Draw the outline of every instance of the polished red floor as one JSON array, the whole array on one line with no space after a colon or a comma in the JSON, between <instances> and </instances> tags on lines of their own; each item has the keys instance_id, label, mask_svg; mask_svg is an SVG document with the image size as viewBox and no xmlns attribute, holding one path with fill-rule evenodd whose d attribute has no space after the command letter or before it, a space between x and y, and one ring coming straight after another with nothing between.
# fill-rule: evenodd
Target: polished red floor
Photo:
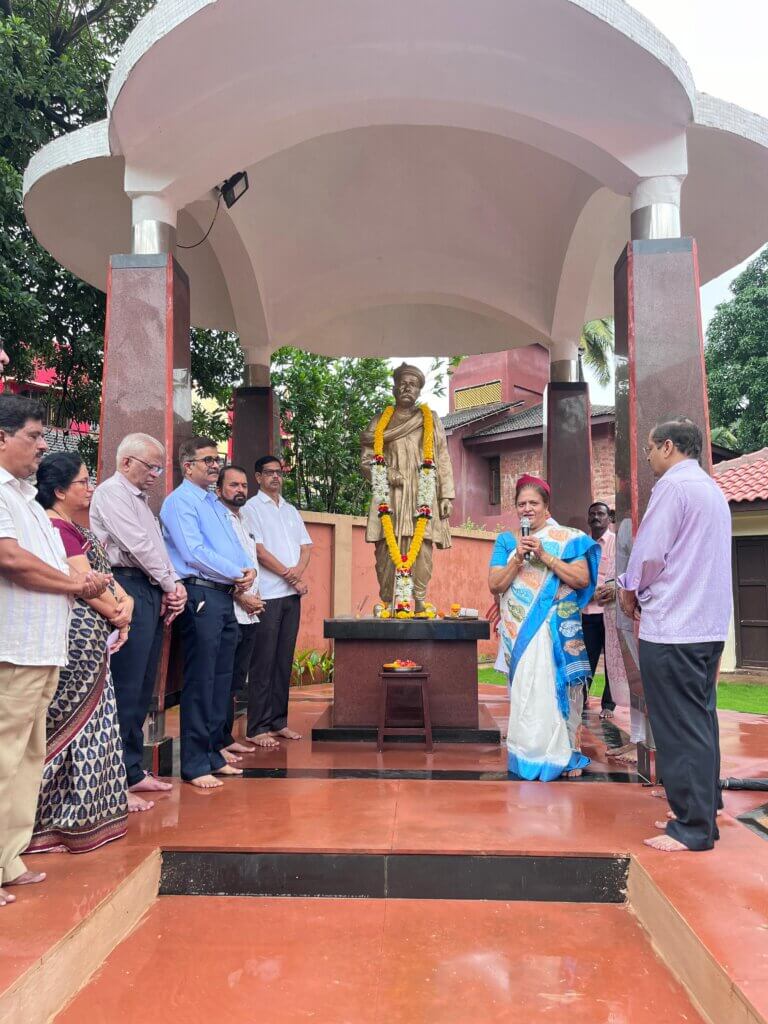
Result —
<instances>
[{"instance_id":1,"label":"polished red floor","mask_svg":"<svg viewBox=\"0 0 768 1024\"><path fill-rule=\"evenodd\" d=\"M113 954L91 982L56 1019L57 1024L155 1024L159 1019L187 1024L205 1021L267 1021L277 1024L314 1021L324 1024L427 1024L490 1024L698 1024L701 1020L683 989L670 976L627 909L615 906L482 902L162 897L137 929Z\"/></svg>"},{"instance_id":2,"label":"polished red floor","mask_svg":"<svg viewBox=\"0 0 768 1024\"><path fill-rule=\"evenodd\" d=\"M291 704L291 725L306 734L302 741L282 744L280 752L250 754L243 763L248 767L286 767L289 778L232 780L216 791L203 792L178 784L168 795L159 795L152 812L131 816L127 837L87 856L52 854L29 857L29 867L49 872L45 884L17 891L17 903L0 911L0 996L26 973L55 954L57 945L73 935L94 910L110 900L117 886L157 848L215 849L506 853L617 854L634 856L747 999L768 1021L768 887L766 883L768 844L734 817L765 802L765 794L726 792L721 841L715 851L703 854L661 855L642 845L666 807L643 786L625 783L566 781L550 784L486 781L431 781L378 778L353 779L290 778L291 768L450 769L497 771L503 766L503 748L438 745L432 756L415 746L388 748L381 756L368 744L312 744L306 736L328 698L324 693L300 692ZM720 714L724 775L768 775L768 718L724 712ZM455 947L452 964L486 955L473 939L462 953L456 933L438 922L433 927L434 941ZM226 902L241 951L222 953L227 963L236 961L249 942L268 942L257 928L239 924L234 901ZM600 727L591 716L584 743L598 771L607 767ZM602 943L602 925L587 932L585 945L602 962L611 963L617 952ZM211 944L200 953L201 962L232 936L228 928L204 928ZM304 961L310 973L324 963L323 942L308 941ZM398 971L419 970L417 954L406 964L391 963L394 991L399 991ZM492 689L488 696L500 720L505 716L504 692ZM212 899L199 897L193 914L212 912ZM557 994L579 1006L569 987L551 990ZM246 969L241 965L231 967L228 984ZM474 904L461 904L469 916L480 913ZM606 1021L623 1022L621 1006ZM298 902L278 902L284 915ZM561 948L552 963L565 962L568 954ZM410 939L411 923L400 932L404 943ZM488 939L505 934L489 926ZM173 942L165 951L171 963L175 947ZM620 914L619 908L604 908L599 913ZM512 942L504 956L520 953ZM611 1003L613 993L602 988L600 993ZM144 1019L113 1015L112 1021ZM253 901L253 907L266 908L268 901ZM406 1012L391 1002L391 1014ZM542 929L552 942L558 933ZM166 981L178 977L175 966Z\"/></svg>"}]
</instances>

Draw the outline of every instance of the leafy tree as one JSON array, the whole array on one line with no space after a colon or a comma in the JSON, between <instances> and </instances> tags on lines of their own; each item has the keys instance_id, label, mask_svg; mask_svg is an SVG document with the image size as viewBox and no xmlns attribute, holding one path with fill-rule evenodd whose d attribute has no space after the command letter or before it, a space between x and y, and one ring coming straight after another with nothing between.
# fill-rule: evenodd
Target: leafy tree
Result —
<instances>
[{"instance_id":1,"label":"leafy tree","mask_svg":"<svg viewBox=\"0 0 768 1024\"><path fill-rule=\"evenodd\" d=\"M713 427L725 427L732 432L741 451L750 452L768 445L768 246L730 285L733 298L717 307L707 331L706 359L708 375L710 415Z\"/></svg>"},{"instance_id":2,"label":"leafy tree","mask_svg":"<svg viewBox=\"0 0 768 1024\"><path fill-rule=\"evenodd\" d=\"M13 374L20 377L30 375L35 358L54 370L60 393L55 411L59 422L97 420L102 369L105 295L66 272L37 244L27 226L22 209L21 186L23 170L34 152L49 140L105 116L104 86L114 57L139 18L155 3L149 0L0 0L0 332L12 361Z\"/></svg>"},{"instance_id":3,"label":"leafy tree","mask_svg":"<svg viewBox=\"0 0 768 1024\"><path fill-rule=\"evenodd\" d=\"M370 489L359 470L359 437L375 414L392 401L391 366L383 359L328 358L285 346L274 353L272 361L272 382L279 398L283 427L286 435L285 456L290 468L284 491L287 499L305 509L346 514L365 514L370 498Z\"/></svg>"},{"instance_id":4,"label":"leafy tree","mask_svg":"<svg viewBox=\"0 0 768 1024\"><path fill-rule=\"evenodd\" d=\"M193 402L193 424L195 432L221 442L226 441L232 432L229 414L232 402L232 389L242 382L244 366L243 352L236 335L227 332L202 330L195 328L191 332L191 377L196 398ZM208 399L216 404L211 410L199 399Z\"/></svg>"},{"instance_id":5,"label":"leafy tree","mask_svg":"<svg viewBox=\"0 0 768 1024\"><path fill-rule=\"evenodd\" d=\"M585 364L592 368L598 383L604 386L609 385L611 378L611 368L614 350L614 323L613 318L609 317L590 321L584 325L579 342L579 350Z\"/></svg>"}]
</instances>

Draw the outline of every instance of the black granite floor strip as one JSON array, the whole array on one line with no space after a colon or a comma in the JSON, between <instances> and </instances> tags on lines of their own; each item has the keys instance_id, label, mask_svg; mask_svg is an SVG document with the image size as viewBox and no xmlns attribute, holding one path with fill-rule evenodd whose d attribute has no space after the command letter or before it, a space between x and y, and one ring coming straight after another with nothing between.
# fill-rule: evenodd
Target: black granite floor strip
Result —
<instances>
[{"instance_id":1,"label":"black granite floor strip","mask_svg":"<svg viewBox=\"0 0 768 1024\"><path fill-rule=\"evenodd\" d=\"M414 854L304 853L229 851L174 851L163 851L159 895L294 897L548 901L579 903L625 903L628 857Z\"/></svg>"},{"instance_id":2,"label":"black granite floor strip","mask_svg":"<svg viewBox=\"0 0 768 1024\"><path fill-rule=\"evenodd\" d=\"M501 770L412 769L334 768L265 768L244 768L244 778L309 779L361 779L394 780L519 782L524 780L513 773ZM636 773L620 772L585 771L580 778L558 780L565 783L603 782L636 783L642 781Z\"/></svg>"},{"instance_id":3,"label":"black granite floor strip","mask_svg":"<svg viewBox=\"0 0 768 1024\"><path fill-rule=\"evenodd\" d=\"M762 838L768 840L768 803L763 805L750 811L738 816L737 820Z\"/></svg>"}]
</instances>

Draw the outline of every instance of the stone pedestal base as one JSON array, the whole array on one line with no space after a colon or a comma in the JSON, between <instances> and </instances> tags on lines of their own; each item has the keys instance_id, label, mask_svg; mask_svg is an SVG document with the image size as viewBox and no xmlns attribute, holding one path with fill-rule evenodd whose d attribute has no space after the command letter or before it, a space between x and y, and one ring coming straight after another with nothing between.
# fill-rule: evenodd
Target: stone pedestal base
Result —
<instances>
[{"instance_id":1,"label":"stone pedestal base","mask_svg":"<svg viewBox=\"0 0 768 1024\"><path fill-rule=\"evenodd\" d=\"M429 688L432 723L436 738L443 738L442 730L470 730L476 733L480 729L477 678L477 640L490 638L488 621L394 620L337 618L324 621L324 636L334 640L335 654L333 711L329 727L347 732L354 729L376 730L381 696L379 674L383 665L398 659L412 659L430 673ZM312 733L314 738L330 739L334 737ZM490 724L485 721L482 732ZM490 742L487 738L475 742Z\"/></svg>"}]
</instances>

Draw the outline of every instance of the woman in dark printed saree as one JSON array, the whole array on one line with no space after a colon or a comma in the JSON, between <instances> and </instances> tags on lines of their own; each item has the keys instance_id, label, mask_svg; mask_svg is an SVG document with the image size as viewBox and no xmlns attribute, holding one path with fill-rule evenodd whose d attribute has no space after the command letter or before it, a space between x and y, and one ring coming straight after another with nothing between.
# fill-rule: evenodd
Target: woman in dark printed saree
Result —
<instances>
[{"instance_id":1,"label":"woman in dark printed saree","mask_svg":"<svg viewBox=\"0 0 768 1024\"><path fill-rule=\"evenodd\" d=\"M69 661L60 674L59 683L47 713L47 746L43 778L29 852L87 852L126 834L128 804L125 770L112 681L109 666L109 654L127 639L133 602L115 582L101 597L89 600L75 599L69 627ZM106 553L91 531L73 522L73 517L82 517L89 507L92 490L86 466L75 453L56 453L43 460L37 473L38 499L62 537L69 563L76 570L91 568L104 573L111 572Z\"/></svg>"},{"instance_id":2,"label":"woman in dark printed saree","mask_svg":"<svg viewBox=\"0 0 768 1024\"><path fill-rule=\"evenodd\" d=\"M516 484L516 508L519 519L528 518L530 535L503 533L497 539L490 564L489 579L490 592L500 595L500 654L507 669L510 686L510 712L507 739L509 770L524 779L545 781L579 775L590 760L579 750L585 682L591 680L590 667L582 632L580 610L590 599L596 586L600 546L580 530L558 525L549 515L550 489L545 481L525 475Z\"/></svg>"}]
</instances>

